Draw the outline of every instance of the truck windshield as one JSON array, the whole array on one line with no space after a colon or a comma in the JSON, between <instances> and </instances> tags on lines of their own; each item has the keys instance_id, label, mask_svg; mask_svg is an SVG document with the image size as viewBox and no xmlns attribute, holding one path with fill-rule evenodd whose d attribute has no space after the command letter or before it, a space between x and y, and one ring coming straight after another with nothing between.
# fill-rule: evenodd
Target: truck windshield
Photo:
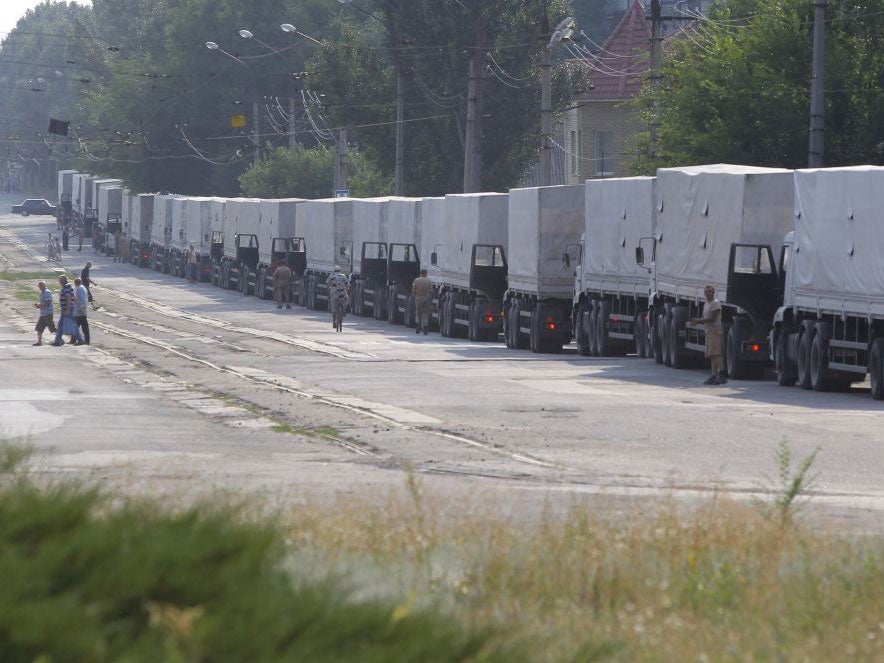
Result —
<instances>
[{"instance_id":1,"label":"truck windshield","mask_svg":"<svg viewBox=\"0 0 884 663\"><path fill-rule=\"evenodd\" d=\"M733 271L737 273L748 274L771 274L776 272L773 264L769 247L762 246L736 245L733 266Z\"/></svg>"},{"instance_id":2,"label":"truck windshield","mask_svg":"<svg viewBox=\"0 0 884 663\"><path fill-rule=\"evenodd\" d=\"M474 266L504 266L504 262L502 248L499 246L480 245L475 247L475 251Z\"/></svg>"}]
</instances>

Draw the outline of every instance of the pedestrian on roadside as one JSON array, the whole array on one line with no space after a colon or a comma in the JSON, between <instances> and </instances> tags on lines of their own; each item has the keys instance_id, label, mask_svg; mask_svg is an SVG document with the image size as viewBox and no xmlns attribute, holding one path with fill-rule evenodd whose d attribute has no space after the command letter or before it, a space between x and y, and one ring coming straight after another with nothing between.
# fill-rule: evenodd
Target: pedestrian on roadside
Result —
<instances>
[{"instance_id":1,"label":"pedestrian on roadside","mask_svg":"<svg viewBox=\"0 0 884 663\"><path fill-rule=\"evenodd\" d=\"M708 284L704 290L706 301L702 318L691 319L691 324L703 324L705 331L705 356L710 359L711 375L703 384L709 385L720 385L728 383L724 372L722 359L723 331L721 318L722 308L720 302L715 296L715 288Z\"/></svg>"},{"instance_id":2,"label":"pedestrian on roadside","mask_svg":"<svg viewBox=\"0 0 884 663\"><path fill-rule=\"evenodd\" d=\"M185 252L185 256L187 279L189 283L195 283L197 279L197 258L194 245L190 244L188 248Z\"/></svg>"},{"instance_id":3,"label":"pedestrian on roadside","mask_svg":"<svg viewBox=\"0 0 884 663\"><path fill-rule=\"evenodd\" d=\"M93 309L98 309L94 302L93 296L91 292L91 286L98 284L91 278L90 271L92 267L91 261L87 261L80 273L80 278L88 293L88 302L92 304Z\"/></svg>"},{"instance_id":4,"label":"pedestrian on roadside","mask_svg":"<svg viewBox=\"0 0 884 663\"><path fill-rule=\"evenodd\" d=\"M88 291L82 283L82 279L78 277L74 279L74 319L78 326L82 334L85 344L90 344L90 330L88 322Z\"/></svg>"},{"instance_id":5,"label":"pedestrian on roadside","mask_svg":"<svg viewBox=\"0 0 884 663\"><path fill-rule=\"evenodd\" d=\"M38 346L42 346L42 334L47 327L52 334L56 333L56 327L53 319L54 313L53 297L51 292L46 286L45 282L41 280L37 284L40 291L39 301L34 305L39 311L39 316L35 328L37 335L37 340L33 345Z\"/></svg>"},{"instance_id":6,"label":"pedestrian on roadside","mask_svg":"<svg viewBox=\"0 0 884 663\"><path fill-rule=\"evenodd\" d=\"M292 289L292 271L285 263L281 263L273 272L272 279L275 300L277 305L277 309L281 309L284 303L287 309L291 309Z\"/></svg>"},{"instance_id":7,"label":"pedestrian on roadside","mask_svg":"<svg viewBox=\"0 0 884 663\"><path fill-rule=\"evenodd\" d=\"M71 344L78 345L83 344L84 340L74 319L74 302L75 296L74 291L66 276L63 275L59 277L59 283L61 287L59 298L59 304L60 312L55 339L51 345L58 346L64 345L63 335L69 335Z\"/></svg>"},{"instance_id":8,"label":"pedestrian on roadside","mask_svg":"<svg viewBox=\"0 0 884 663\"><path fill-rule=\"evenodd\" d=\"M55 243L51 231L48 235L48 240L46 244L47 256L47 260L51 261L55 259Z\"/></svg>"},{"instance_id":9,"label":"pedestrian on roadside","mask_svg":"<svg viewBox=\"0 0 884 663\"><path fill-rule=\"evenodd\" d=\"M412 293L414 298L415 314L415 334L422 333L427 336L428 332L432 301L432 284L428 277L428 273L426 269L421 269L419 277L414 280L412 286Z\"/></svg>"}]
</instances>

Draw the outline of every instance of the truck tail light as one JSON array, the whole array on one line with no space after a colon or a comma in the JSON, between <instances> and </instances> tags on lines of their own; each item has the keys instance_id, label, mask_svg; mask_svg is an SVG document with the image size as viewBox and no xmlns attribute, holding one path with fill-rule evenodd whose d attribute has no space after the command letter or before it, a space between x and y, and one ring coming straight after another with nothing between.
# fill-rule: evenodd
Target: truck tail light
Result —
<instances>
[{"instance_id":1,"label":"truck tail light","mask_svg":"<svg viewBox=\"0 0 884 663\"><path fill-rule=\"evenodd\" d=\"M550 316L549 315L546 319L545 324L548 330L550 331L554 331L557 329L557 325L554 319Z\"/></svg>"},{"instance_id":2,"label":"truck tail light","mask_svg":"<svg viewBox=\"0 0 884 663\"><path fill-rule=\"evenodd\" d=\"M758 344L753 344L752 347L752 351L754 352L758 352L761 350L761 346Z\"/></svg>"},{"instance_id":3,"label":"truck tail light","mask_svg":"<svg viewBox=\"0 0 884 663\"><path fill-rule=\"evenodd\" d=\"M485 317L485 321L490 324L495 322L495 317L492 311L486 311Z\"/></svg>"}]
</instances>

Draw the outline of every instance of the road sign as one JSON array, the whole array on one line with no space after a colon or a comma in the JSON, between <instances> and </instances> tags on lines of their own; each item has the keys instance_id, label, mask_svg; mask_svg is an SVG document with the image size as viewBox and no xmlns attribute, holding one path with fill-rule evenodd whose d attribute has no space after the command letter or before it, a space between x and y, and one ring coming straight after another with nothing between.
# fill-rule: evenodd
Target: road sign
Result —
<instances>
[{"instance_id":1,"label":"road sign","mask_svg":"<svg viewBox=\"0 0 884 663\"><path fill-rule=\"evenodd\" d=\"M339 189L334 191L334 197L337 198L350 197L350 190L348 189Z\"/></svg>"},{"instance_id":2,"label":"road sign","mask_svg":"<svg viewBox=\"0 0 884 663\"><path fill-rule=\"evenodd\" d=\"M230 121L231 128L238 129L245 128L246 124L246 115L242 114L231 116Z\"/></svg>"}]
</instances>

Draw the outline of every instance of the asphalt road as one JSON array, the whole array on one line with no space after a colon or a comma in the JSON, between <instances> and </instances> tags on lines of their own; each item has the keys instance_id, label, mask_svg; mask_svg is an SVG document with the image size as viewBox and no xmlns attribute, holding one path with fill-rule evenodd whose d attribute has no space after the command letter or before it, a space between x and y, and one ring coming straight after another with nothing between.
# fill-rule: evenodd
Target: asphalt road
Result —
<instances>
[{"instance_id":1,"label":"asphalt road","mask_svg":"<svg viewBox=\"0 0 884 663\"><path fill-rule=\"evenodd\" d=\"M4 379L0 389L0 428L6 436L28 435L41 451L39 462L44 471L90 473L133 491L196 495L218 486L279 499L326 499L402 485L407 472L419 473L428 485L455 496L488 492L518 510L585 495L650 500L669 495L690 500L717 492L767 499L778 480L773 451L784 441L798 460L818 449L811 508L877 530L884 516L882 408L861 384L847 393L816 393L777 386L774 381L732 381L725 387L703 387L704 369L675 371L635 357L608 359L579 357L572 348L557 357L507 350L503 344L418 336L411 330L349 315L341 335L333 332L328 316L299 308L280 312L268 302L95 257L88 246L64 255L61 267L78 272L87 259L93 260L94 294L102 309L92 314L92 347L32 347L35 311L20 291L31 282L0 281L0 299L7 314L0 319L0 357ZM0 196L0 270L46 270L43 243L56 224L50 217L15 217L5 212L19 197Z\"/></svg>"}]
</instances>

